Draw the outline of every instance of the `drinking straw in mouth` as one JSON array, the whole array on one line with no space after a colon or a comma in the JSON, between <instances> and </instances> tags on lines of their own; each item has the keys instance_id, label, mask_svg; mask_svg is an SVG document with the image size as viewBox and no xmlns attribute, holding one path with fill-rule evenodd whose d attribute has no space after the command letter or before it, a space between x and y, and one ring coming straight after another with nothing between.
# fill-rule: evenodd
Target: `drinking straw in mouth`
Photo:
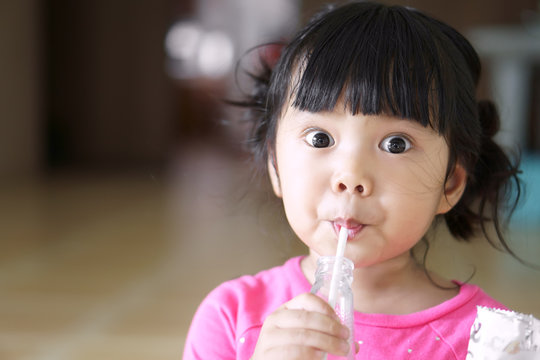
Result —
<instances>
[{"instance_id":1,"label":"drinking straw in mouth","mask_svg":"<svg viewBox=\"0 0 540 360\"><path fill-rule=\"evenodd\" d=\"M335 309L335 302L338 285L339 280L342 275L342 267L341 265L344 254L348 236L348 230L346 227L342 226L339 233L338 244L334 262L333 270L328 298L328 302L331 307Z\"/></svg>"}]
</instances>

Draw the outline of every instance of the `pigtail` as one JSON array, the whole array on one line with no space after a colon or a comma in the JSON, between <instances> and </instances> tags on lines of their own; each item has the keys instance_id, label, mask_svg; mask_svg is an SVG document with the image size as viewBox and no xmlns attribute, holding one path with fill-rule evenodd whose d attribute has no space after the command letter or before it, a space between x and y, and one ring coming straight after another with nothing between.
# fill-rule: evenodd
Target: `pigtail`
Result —
<instances>
[{"instance_id":1,"label":"pigtail","mask_svg":"<svg viewBox=\"0 0 540 360\"><path fill-rule=\"evenodd\" d=\"M270 119L271 115L268 108L268 96L272 71L275 64L275 59L265 56L264 47L277 47L282 48L283 44L264 44L248 51L242 58L246 57L252 52L258 50L259 55L258 60L259 65L257 71L250 71L242 70L242 73L248 76L252 83L250 92L245 94L243 100L224 100L227 104L240 107L246 109L243 121L249 124L249 131L244 144L246 149L254 158L254 164L258 166L257 171L264 172L268 152L267 145L267 137L272 127ZM238 82L241 60L236 65L235 76L238 86Z\"/></svg>"},{"instance_id":2,"label":"pigtail","mask_svg":"<svg viewBox=\"0 0 540 360\"><path fill-rule=\"evenodd\" d=\"M479 228L488 241L494 248L506 252L519 259L505 241L502 229L504 224L501 220L506 215L508 220L516 207L520 197L521 189L518 176L519 170L516 164L510 158L494 140L494 136L500 128L500 121L497 109L491 101L479 101L478 106L478 116L482 129L481 141L477 160L472 171L469 170L469 180L463 196L454 208L445 215L445 219L450 232L456 238L469 241ZM493 238L488 228L489 223L492 223L497 239Z\"/></svg>"}]
</instances>

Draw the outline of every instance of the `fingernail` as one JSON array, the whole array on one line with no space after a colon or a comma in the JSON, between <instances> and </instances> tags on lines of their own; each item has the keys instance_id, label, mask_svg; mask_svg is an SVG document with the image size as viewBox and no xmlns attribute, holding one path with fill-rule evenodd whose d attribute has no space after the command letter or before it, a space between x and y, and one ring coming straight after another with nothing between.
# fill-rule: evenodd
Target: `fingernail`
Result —
<instances>
[{"instance_id":1,"label":"fingernail","mask_svg":"<svg viewBox=\"0 0 540 360\"><path fill-rule=\"evenodd\" d=\"M342 326L340 332L341 337L344 338L348 338L349 336L349 331L348 327L344 326Z\"/></svg>"},{"instance_id":2,"label":"fingernail","mask_svg":"<svg viewBox=\"0 0 540 360\"><path fill-rule=\"evenodd\" d=\"M349 350L350 350L350 346L349 346L348 342L342 342L341 349L343 353L344 354L348 354Z\"/></svg>"}]
</instances>

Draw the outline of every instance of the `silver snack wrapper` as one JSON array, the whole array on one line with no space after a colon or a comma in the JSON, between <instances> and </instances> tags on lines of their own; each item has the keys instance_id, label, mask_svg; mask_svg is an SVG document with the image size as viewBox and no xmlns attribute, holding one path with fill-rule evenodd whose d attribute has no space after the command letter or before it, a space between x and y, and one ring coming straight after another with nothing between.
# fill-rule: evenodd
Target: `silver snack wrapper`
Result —
<instances>
[{"instance_id":1,"label":"silver snack wrapper","mask_svg":"<svg viewBox=\"0 0 540 360\"><path fill-rule=\"evenodd\" d=\"M476 319L471 328L471 333L468 348L467 360L540 360L540 321L532 316L505 310L496 309L478 306Z\"/></svg>"}]
</instances>

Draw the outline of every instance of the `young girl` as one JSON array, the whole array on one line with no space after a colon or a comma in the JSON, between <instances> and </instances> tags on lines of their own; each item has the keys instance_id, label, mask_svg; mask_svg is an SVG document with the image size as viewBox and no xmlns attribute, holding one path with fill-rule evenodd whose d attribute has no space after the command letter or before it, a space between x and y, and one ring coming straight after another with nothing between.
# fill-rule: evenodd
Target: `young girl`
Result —
<instances>
[{"instance_id":1,"label":"young girl","mask_svg":"<svg viewBox=\"0 0 540 360\"><path fill-rule=\"evenodd\" d=\"M309 255L291 259L282 266L224 283L207 296L194 317L185 346L184 359L319 359L325 354L344 355L348 349L348 333L327 303L309 292L314 279L317 259L324 255L335 255L340 227L349 229L345 254L354 264L352 289L354 294L356 359L465 359L472 325L479 305L496 308L505 308L476 286L444 279L426 270L412 255L412 249L423 240L433 221L444 219L452 235L458 239L470 239L479 228L487 238L487 227L493 225L498 235L493 245L508 248L500 232L499 214L511 181L516 180L517 169L492 139L500 124L493 103L476 100L475 90L480 74L480 61L468 41L452 28L413 9L365 2L358 2L329 8L319 14L283 49L280 59L266 77L261 75L252 99L248 103L253 109L253 149L257 159L267 167L275 195L282 199L288 221L299 239L309 247Z\"/></svg>"}]
</instances>

